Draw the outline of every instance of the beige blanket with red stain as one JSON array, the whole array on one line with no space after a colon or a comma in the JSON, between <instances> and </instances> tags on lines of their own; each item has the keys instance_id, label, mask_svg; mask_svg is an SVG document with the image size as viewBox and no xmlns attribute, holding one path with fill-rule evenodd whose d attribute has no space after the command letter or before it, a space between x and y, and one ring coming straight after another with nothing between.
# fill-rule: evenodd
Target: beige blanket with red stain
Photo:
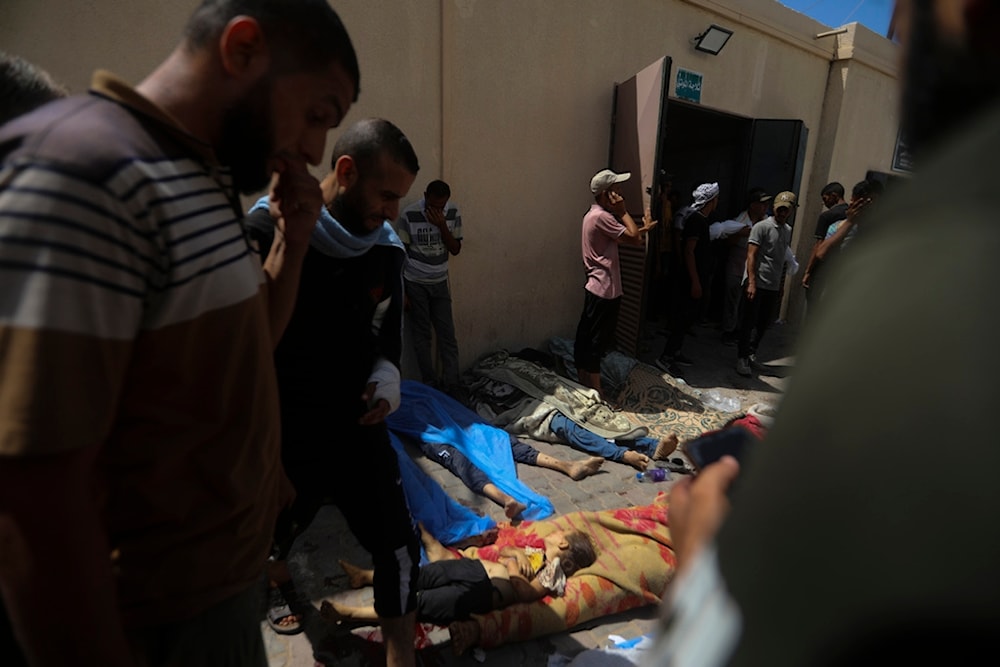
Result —
<instances>
[{"instance_id":1,"label":"beige blanket with red stain","mask_svg":"<svg viewBox=\"0 0 1000 667\"><path fill-rule=\"evenodd\" d=\"M515 605L476 618L481 628L480 646L488 647L560 632L599 617L617 613L640 606L659 603L676 567L667 519L668 494L662 493L649 505L613 510L578 512L513 528L509 526L502 527L496 544L478 549L474 547L461 551L464 556L493 560L499 546L531 544L553 530L580 530L591 536L598 551L596 562L568 579L564 596Z\"/></svg>"}]
</instances>

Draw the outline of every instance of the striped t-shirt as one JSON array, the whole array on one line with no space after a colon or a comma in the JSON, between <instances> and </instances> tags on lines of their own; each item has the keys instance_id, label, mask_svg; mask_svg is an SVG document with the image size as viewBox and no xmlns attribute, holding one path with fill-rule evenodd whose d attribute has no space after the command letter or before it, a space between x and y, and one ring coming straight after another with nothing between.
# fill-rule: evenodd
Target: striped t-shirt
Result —
<instances>
[{"instance_id":1,"label":"striped t-shirt","mask_svg":"<svg viewBox=\"0 0 1000 667\"><path fill-rule=\"evenodd\" d=\"M227 169L220 167L208 147L189 136L163 111L109 74L97 73L91 93L55 102L0 128L0 392L0 457L26 457L99 447L96 488L112 551L119 600L127 627L145 626L186 618L246 588L256 580L267 555L277 509L288 486L281 471L278 407L263 272L248 244Z\"/></svg>"},{"instance_id":2,"label":"striped t-shirt","mask_svg":"<svg viewBox=\"0 0 1000 667\"><path fill-rule=\"evenodd\" d=\"M436 226L427 220L425 212L426 200L422 199L404 209L397 224L397 232L406 247L407 259L404 268L404 277L409 281L428 284L438 283L447 279L449 251L442 240L440 232ZM456 240L462 240L462 220L457 206L450 201L444 207L444 217L449 230Z\"/></svg>"}]
</instances>

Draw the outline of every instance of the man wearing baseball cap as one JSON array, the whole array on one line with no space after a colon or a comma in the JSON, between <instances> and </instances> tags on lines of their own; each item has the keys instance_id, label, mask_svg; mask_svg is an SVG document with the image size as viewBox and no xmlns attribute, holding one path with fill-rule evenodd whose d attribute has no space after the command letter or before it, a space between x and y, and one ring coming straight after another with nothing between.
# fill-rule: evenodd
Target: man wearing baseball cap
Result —
<instances>
[{"instance_id":1,"label":"man wearing baseball cap","mask_svg":"<svg viewBox=\"0 0 1000 667\"><path fill-rule=\"evenodd\" d=\"M630 172L618 173L605 169L598 172L591 180L591 191L595 200L582 220L582 256L586 277L584 307L577 330L574 348L574 359L580 383L595 389L604 397L600 380L600 362L613 341L622 293L618 243L643 244L643 235L657 224L646 212L642 228L637 225L627 211L624 199L618 191L619 184L630 179Z\"/></svg>"},{"instance_id":2,"label":"man wearing baseball cap","mask_svg":"<svg viewBox=\"0 0 1000 667\"><path fill-rule=\"evenodd\" d=\"M735 371L742 376L751 376L751 362L756 361L756 351L769 324L773 321L778 303L780 282L786 261L792 230L788 223L797 204L795 194L787 190L776 195L773 200L773 215L758 222L752 227L748 241L746 268L743 284L744 289L741 304L741 323L738 344L738 358Z\"/></svg>"}]
</instances>

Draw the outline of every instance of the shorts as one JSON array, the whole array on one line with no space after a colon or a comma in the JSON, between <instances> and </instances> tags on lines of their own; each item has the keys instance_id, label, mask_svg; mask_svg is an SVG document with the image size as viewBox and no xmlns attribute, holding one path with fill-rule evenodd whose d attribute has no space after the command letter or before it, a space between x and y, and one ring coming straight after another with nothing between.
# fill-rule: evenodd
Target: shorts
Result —
<instances>
[{"instance_id":1,"label":"shorts","mask_svg":"<svg viewBox=\"0 0 1000 667\"><path fill-rule=\"evenodd\" d=\"M417 617L419 621L433 623L439 625L447 625L456 620L467 620L471 614L484 614L494 609L494 590L486 570L479 560L463 558L455 560L436 561L421 567L417 582Z\"/></svg>"}]
</instances>

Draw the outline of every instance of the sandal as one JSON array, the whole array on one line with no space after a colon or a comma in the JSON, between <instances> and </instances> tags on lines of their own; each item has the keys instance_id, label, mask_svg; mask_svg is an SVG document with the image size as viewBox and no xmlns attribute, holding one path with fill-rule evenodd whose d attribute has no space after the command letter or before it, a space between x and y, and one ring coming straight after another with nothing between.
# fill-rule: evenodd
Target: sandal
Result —
<instances>
[{"instance_id":1,"label":"sandal","mask_svg":"<svg viewBox=\"0 0 1000 667\"><path fill-rule=\"evenodd\" d=\"M293 612L279 587L269 588L268 605L266 619L269 626L274 632L284 635L293 635L299 633L304 629L300 620L288 623L280 623L287 618L300 616Z\"/></svg>"},{"instance_id":2,"label":"sandal","mask_svg":"<svg viewBox=\"0 0 1000 667\"><path fill-rule=\"evenodd\" d=\"M695 471L693 467L686 463L685 463L683 459L675 457L667 460L658 460L653 462L656 467L668 469L672 472L683 474L694 474Z\"/></svg>"}]
</instances>

